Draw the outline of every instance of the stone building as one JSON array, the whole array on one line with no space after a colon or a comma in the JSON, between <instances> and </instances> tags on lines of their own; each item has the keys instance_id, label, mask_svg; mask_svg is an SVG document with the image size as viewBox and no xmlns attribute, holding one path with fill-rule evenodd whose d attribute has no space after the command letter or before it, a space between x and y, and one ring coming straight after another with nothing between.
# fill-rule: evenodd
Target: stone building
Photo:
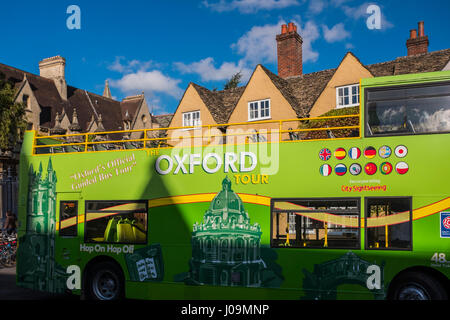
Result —
<instances>
[{"instance_id":1,"label":"stone building","mask_svg":"<svg viewBox=\"0 0 450 320\"><path fill-rule=\"evenodd\" d=\"M150 114L144 93L138 95L126 97L121 102L112 98L108 82L106 80L103 95L96 94L89 91L71 86L66 82L65 71L66 60L61 55L44 59L39 62L39 75L34 74L0 63L0 76L4 76L5 80L11 83L16 90L15 102L24 102L26 109L27 130L36 130L38 134L47 135L106 131L134 130L160 127L159 118ZM0 162L0 173L6 166L17 164L17 152L21 149L15 148L16 155L10 152L9 157L11 161L7 162L6 158Z\"/></svg>"},{"instance_id":2,"label":"stone building","mask_svg":"<svg viewBox=\"0 0 450 320\"><path fill-rule=\"evenodd\" d=\"M278 65L278 75L260 64L256 66L246 85L237 88L219 91L213 91L194 83L189 84L170 122L170 127L195 126L210 126L216 129L216 136L228 129L247 130L278 129L278 120L317 117L334 110L348 111L352 108L359 112L359 82L361 78L367 78L449 70L450 66L450 49L428 52L429 39L424 30L424 22L418 22L418 30L410 30L410 36L406 41L406 56L400 56L394 60L368 64L351 52L345 53L339 65L334 68L307 73L303 73L302 50L303 41L294 23L281 26L281 32L273 41L277 43ZM281 130L288 130L297 126L299 122L284 122ZM259 120L272 120L274 123L254 124ZM282 140L293 140L287 133L282 136ZM203 134L208 134L205 127Z\"/></svg>"},{"instance_id":3,"label":"stone building","mask_svg":"<svg viewBox=\"0 0 450 320\"><path fill-rule=\"evenodd\" d=\"M25 105L27 130L36 130L39 135L62 135L66 134L107 131L133 130L166 127L171 115L155 116L150 113L144 94L126 97L121 102L112 98L108 82L106 80L103 95L96 94L89 91L71 86L66 82L65 71L66 60L61 55L44 59L39 62L39 75L25 71L0 63L0 78L10 83L15 90L15 101ZM17 199L10 201L4 200L17 197L17 176L20 148L20 142L8 150L0 150L0 224L6 211L17 212ZM127 138L143 138L143 132L130 134ZM73 142L77 142L76 137L72 137Z\"/></svg>"}]
</instances>

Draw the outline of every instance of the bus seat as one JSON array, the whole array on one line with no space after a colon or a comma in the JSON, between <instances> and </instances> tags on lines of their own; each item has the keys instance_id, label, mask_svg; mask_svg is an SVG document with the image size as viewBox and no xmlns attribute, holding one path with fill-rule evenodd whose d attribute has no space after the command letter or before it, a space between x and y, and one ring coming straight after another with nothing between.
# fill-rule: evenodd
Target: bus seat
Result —
<instances>
[{"instance_id":1,"label":"bus seat","mask_svg":"<svg viewBox=\"0 0 450 320\"><path fill-rule=\"evenodd\" d=\"M123 143L125 144L124 145L125 149L133 149L137 148L132 144L132 142L127 141Z\"/></svg>"},{"instance_id":2,"label":"bus seat","mask_svg":"<svg viewBox=\"0 0 450 320\"><path fill-rule=\"evenodd\" d=\"M109 220L105 229L104 236L105 237L100 237L92 238L93 241L98 242L110 241L109 242L115 241L114 236L116 232L115 229L115 224L118 222L113 218Z\"/></svg>"},{"instance_id":3,"label":"bus seat","mask_svg":"<svg viewBox=\"0 0 450 320\"><path fill-rule=\"evenodd\" d=\"M113 218L109 220L106 228L105 231L104 237L104 241L109 242L117 242L117 223L118 225L117 219Z\"/></svg>"},{"instance_id":4,"label":"bus seat","mask_svg":"<svg viewBox=\"0 0 450 320\"><path fill-rule=\"evenodd\" d=\"M54 153L63 153L66 151L61 147L52 147L53 154Z\"/></svg>"},{"instance_id":5,"label":"bus seat","mask_svg":"<svg viewBox=\"0 0 450 320\"><path fill-rule=\"evenodd\" d=\"M94 151L104 151L108 150L106 146L103 144L93 144L93 147Z\"/></svg>"},{"instance_id":6,"label":"bus seat","mask_svg":"<svg viewBox=\"0 0 450 320\"><path fill-rule=\"evenodd\" d=\"M125 219L118 222L117 227L118 242L135 242L135 239L131 224L129 220Z\"/></svg>"},{"instance_id":7,"label":"bus seat","mask_svg":"<svg viewBox=\"0 0 450 320\"><path fill-rule=\"evenodd\" d=\"M146 235L144 231L141 230L145 230L144 226L142 224L136 223L132 225L132 229L134 234L134 238L136 242L145 242L146 239Z\"/></svg>"}]
</instances>

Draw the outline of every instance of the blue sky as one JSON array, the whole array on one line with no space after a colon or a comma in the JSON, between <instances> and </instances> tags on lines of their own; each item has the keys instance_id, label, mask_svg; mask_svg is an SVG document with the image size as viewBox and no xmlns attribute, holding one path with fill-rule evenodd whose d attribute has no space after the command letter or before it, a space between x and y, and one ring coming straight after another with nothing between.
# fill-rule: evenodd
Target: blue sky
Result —
<instances>
[{"instance_id":1,"label":"blue sky","mask_svg":"<svg viewBox=\"0 0 450 320\"><path fill-rule=\"evenodd\" d=\"M365 64L387 61L406 55L406 43L410 29L417 28L417 22L423 20L425 24L425 34L429 36L429 51L433 51L450 48L450 18L450 1L444 0L375 1L371 2L352 0L194 0L148 1L59 0L55 1L14 1L2 2L0 12L0 24L2 32L2 44L0 52L0 62L39 75L38 62L44 58L59 55L66 57L66 80L70 85L102 95L105 80L109 79L112 95L120 100L126 96L145 92L148 104L155 114L173 113L190 81L211 89L216 88L220 90L231 75L241 70L244 75L244 85L256 65L261 63L277 74L275 34L280 33L282 23L295 22L303 39L303 72L307 73L336 67L347 51L351 51ZM366 22L371 15L365 12L370 4L376 4L381 10L381 29L368 29ZM80 29L69 29L66 22L73 15L66 10L71 4L80 7Z\"/></svg>"}]
</instances>

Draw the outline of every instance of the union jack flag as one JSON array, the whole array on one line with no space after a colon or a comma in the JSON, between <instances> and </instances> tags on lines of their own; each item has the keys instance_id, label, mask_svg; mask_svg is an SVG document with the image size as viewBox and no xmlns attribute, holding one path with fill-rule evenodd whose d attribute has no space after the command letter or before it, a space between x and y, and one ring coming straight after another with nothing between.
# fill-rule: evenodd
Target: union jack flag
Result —
<instances>
[{"instance_id":1,"label":"union jack flag","mask_svg":"<svg viewBox=\"0 0 450 320\"><path fill-rule=\"evenodd\" d=\"M326 161L330 159L332 155L331 151L327 148L324 148L320 150L319 154L319 158L322 160Z\"/></svg>"}]
</instances>

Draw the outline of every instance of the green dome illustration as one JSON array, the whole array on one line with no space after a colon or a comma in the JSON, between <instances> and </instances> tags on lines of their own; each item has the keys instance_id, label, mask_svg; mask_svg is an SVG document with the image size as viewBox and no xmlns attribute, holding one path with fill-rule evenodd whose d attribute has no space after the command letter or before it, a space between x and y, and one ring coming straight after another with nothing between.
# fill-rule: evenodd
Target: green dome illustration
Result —
<instances>
[{"instance_id":1,"label":"green dome illustration","mask_svg":"<svg viewBox=\"0 0 450 320\"><path fill-rule=\"evenodd\" d=\"M252 227L249 226L250 220L247 211L245 211L243 203L239 196L231 189L231 181L227 176L222 182L222 190L215 196L210 205L209 210L207 210L204 216L202 228L205 229L218 229L216 228L224 229L231 228L236 229L236 228L256 231L260 231L258 224Z\"/></svg>"},{"instance_id":2,"label":"green dome illustration","mask_svg":"<svg viewBox=\"0 0 450 320\"><path fill-rule=\"evenodd\" d=\"M240 198L231 188L231 180L226 176L222 183L222 188L211 202L209 209L205 212L202 223L194 223L192 237L192 253L190 279L195 283L199 284L251 286L261 286L261 271L265 266L260 254L261 227L258 223L251 224L249 216Z\"/></svg>"}]
</instances>

